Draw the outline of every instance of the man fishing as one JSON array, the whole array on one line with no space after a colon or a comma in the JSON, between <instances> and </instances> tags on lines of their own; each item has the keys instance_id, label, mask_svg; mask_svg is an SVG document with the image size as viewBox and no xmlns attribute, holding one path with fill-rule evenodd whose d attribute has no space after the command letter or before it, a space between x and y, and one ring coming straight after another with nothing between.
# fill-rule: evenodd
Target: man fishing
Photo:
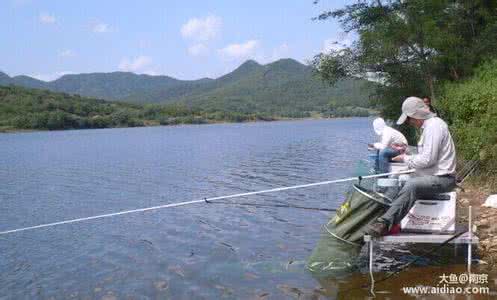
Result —
<instances>
[{"instance_id":1,"label":"man fishing","mask_svg":"<svg viewBox=\"0 0 497 300\"><path fill-rule=\"evenodd\" d=\"M381 139L381 141L373 144L368 144L369 147L374 149L379 150L378 157L378 173L385 173L389 172L389 163L390 159L399 155L404 152L407 146L407 141L405 137L402 133L395 129L391 127L387 126L383 118L376 118L373 122L373 127L375 132Z\"/></svg>"},{"instance_id":2,"label":"man fishing","mask_svg":"<svg viewBox=\"0 0 497 300\"><path fill-rule=\"evenodd\" d=\"M415 97L409 97L403 102L402 109L402 114L396 123L400 125L407 121L409 125L422 129L422 134L418 143L418 154L414 155L410 155L402 154L391 159L397 162L405 162L412 169L416 169L416 176L408 180L394 199L390 207L385 214L368 226L367 233L374 237L385 235L391 226L399 223L408 212L418 198L451 191L456 187L455 171L456 167L456 155L454 143L446 123L435 115L425 104L422 99Z\"/></svg>"}]
</instances>

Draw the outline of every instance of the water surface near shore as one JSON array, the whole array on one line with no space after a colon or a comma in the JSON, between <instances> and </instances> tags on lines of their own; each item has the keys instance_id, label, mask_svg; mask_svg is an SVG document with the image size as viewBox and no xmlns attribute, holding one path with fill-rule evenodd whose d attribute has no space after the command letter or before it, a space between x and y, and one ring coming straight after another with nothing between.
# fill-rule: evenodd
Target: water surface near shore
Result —
<instances>
[{"instance_id":1,"label":"water surface near shore","mask_svg":"<svg viewBox=\"0 0 497 300\"><path fill-rule=\"evenodd\" d=\"M0 135L0 196L2 207L0 214L0 231L51 222L196 199L341 178L355 175L357 162L368 157L366 143L372 140L371 120L366 118L290 121L263 123L226 124L24 133ZM258 207L217 204L200 204L91 221L11 234L0 238L0 298L12 299L27 298L159 298L168 297L176 299L205 298L282 298L299 295L319 295L334 298L304 269L304 262L317 242L322 224L328 220L330 213L277 207ZM267 204L285 203L335 209L342 200L349 184L339 184L229 200Z\"/></svg>"}]
</instances>

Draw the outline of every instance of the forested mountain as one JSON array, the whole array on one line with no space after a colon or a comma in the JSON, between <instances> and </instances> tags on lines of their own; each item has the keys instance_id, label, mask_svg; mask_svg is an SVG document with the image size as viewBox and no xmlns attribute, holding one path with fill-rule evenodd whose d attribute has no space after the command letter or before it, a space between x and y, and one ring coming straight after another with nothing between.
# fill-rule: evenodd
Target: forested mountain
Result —
<instances>
[{"instance_id":1,"label":"forested mountain","mask_svg":"<svg viewBox=\"0 0 497 300\"><path fill-rule=\"evenodd\" d=\"M224 107L230 110L237 109L244 112L255 111L262 111L272 114L277 113L287 115L311 111L321 111L331 103L335 106L349 106L368 107L368 96L373 84L367 81L358 79L346 79L332 86L316 78L311 68L301 64L294 60L286 59L262 66L253 61L246 62L233 72L216 80L222 83L210 89L199 92L195 91L179 99L194 106L202 105L203 109L219 109Z\"/></svg>"},{"instance_id":2,"label":"forested mountain","mask_svg":"<svg viewBox=\"0 0 497 300\"><path fill-rule=\"evenodd\" d=\"M44 89L89 97L138 103L164 103L181 102L193 107L209 110L235 111L247 113L258 112L282 115L290 115L297 113L327 110L330 102L337 106L351 106L368 107L368 95L373 84L367 81L358 79L345 79L332 87L316 77L311 68L292 59L282 59L270 64L262 65L252 60L247 61L231 72L217 79L181 80L166 76L139 75L127 72L98 73L65 75L58 79L50 82L45 82L25 76L10 77L0 72L0 85L15 85L32 88Z\"/></svg>"},{"instance_id":3,"label":"forested mountain","mask_svg":"<svg viewBox=\"0 0 497 300\"><path fill-rule=\"evenodd\" d=\"M28 76L22 75L13 77L9 77L7 74L0 72L0 85L4 86L11 85L21 86L24 87L31 88L48 89L48 83L37 79L32 78Z\"/></svg>"},{"instance_id":4,"label":"forested mountain","mask_svg":"<svg viewBox=\"0 0 497 300\"><path fill-rule=\"evenodd\" d=\"M183 124L194 124L220 122L238 122L262 120L274 120L270 115L217 111L211 112L190 108L183 104L136 104L88 98L45 90L33 89L15 86L0 87L0 132L22 129L46 129L50 130L96 128L145 126Z\"/></svg>"},{"instance_id":5,"label":"forested mountain","mask_svg":"<svg viewBox=\"0 0 497 300\"><path fill-rule=\"evenodd\" d=\"M53 91L79 95L87 97L92 97L110 100L118 100L123 99L134 93L138 94L148 90L163 89L168 89L182 81L166 76L161 76L139 75L127 72L114 72L110 73L73 74L65 75L54 81L46 82L26 76L21 76L9 77L3 73L0 74L0 85L13 85L31 88L45 89Z\"/></svg>"}]
</instances>

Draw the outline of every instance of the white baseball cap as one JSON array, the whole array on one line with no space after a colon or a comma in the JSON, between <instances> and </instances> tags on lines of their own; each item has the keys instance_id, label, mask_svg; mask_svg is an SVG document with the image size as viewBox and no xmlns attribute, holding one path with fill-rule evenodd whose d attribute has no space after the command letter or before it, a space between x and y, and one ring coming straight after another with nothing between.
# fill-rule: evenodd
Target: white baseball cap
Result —
<instances>
[{"instance_id":1,"label":"white baseball cap","mask_svg":"<svg viewBox=\"0 0 497 300\"><path fill-rule=\"evenodd\" d=\"M380 136L383 132L385 127L386 127L386 124L383 118L376 118L373 122L373 127L376 134Z\"/></svg>"},{"instance_id":2,"label":"white baseball cap","mask_svg":"<svg viewBox=\"0 0 497 300\"><path fill-rule=\"evenodd\" d=\"M398 120L397 119L397 124L400 125L404 123L408 117L425 120L431 118L435 116L430 110L428 106L423 102L423 100L417 97L409 97L404 100L402 107L402 113Z\"/></svg>"}]
</instances>

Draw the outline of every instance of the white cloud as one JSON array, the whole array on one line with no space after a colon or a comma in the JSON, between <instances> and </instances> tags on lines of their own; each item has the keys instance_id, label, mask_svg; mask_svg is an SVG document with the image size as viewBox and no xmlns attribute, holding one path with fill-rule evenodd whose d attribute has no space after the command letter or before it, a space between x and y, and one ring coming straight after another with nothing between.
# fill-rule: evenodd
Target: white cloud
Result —
<instances>
[{"instance_id":1,"label":"white cloud","mask_svg":"<svg viewBox=\"0 0 497 300\"><path fill-rule=\"evenodd\" d=\"M39 21L44 24L54 24L56 22L56 18L54 16L47 13L41 13L39 16Z\"/></svg>"},{"instance_id":2,"label":"white cloud","mask_svg":"<svg viewBox=\"0 0 497 300\"><path fill-rule=\"evenodd\" d=\"M214 38L219 34L222 24L222 19L216 16L210 15L204 18L192 18L189 20L182 26L180 31L182 36L185 38L192 39L198 41L206 41L210 40Z\"/></svg>"},{"instance_id":3,"label":"white cloud","mask_svg":"<svg viewBox=\"0 0 497 300\"><path fill-rule=\"evenodd\" d=\"M117 67L122 71L140 73L145 74L156 75L157 73L151 69L152 65L152 60L150 57L141 55L141 56L136 57L133 59L123 58Z\"/></svg>"},{"instance_id":4,"label":"white cloud","mask_svg":"<svg viewBox=\"0 0 497 300\"><path fill-rule=\"evenodd\" d=\"M65 49L65 50L60 51L59 54L60 57L74 57L75 55L74 51L73 51L69 49Z\"/></svg>"},{"instance_id":5,"label":"white cloud","mask_svg":"<svg viewBox=\"0 0 497 300\"><path fill-rule=\"evenodd\" d=\"M193 56L199 56L207 54L209 51L209 49L204 44L200 43L198 44L196 44L188 48L188 53Z\"/></svg>"},{"instance_id":6,"label":"white cloud","mask_svg":"<svg viewBox=\"0 0 497 300\"><path fill-rule=\"evenodd\" d=\"M111 29L109 25L105 23L96 23L95 25L94 23L92 30L96 33L106 33L111 32Z\"/></svg>"},{"instance_id":7,"label":"white cloud","mask_svg":"<svg viewBox=\"0 0 497 300\"><path fill-rule=\"evenodd\" d=\"M41 74L32 74L28 76L35 78L39 80L46 81L52 81L57 79L65 75L72 74L74 74L74 72L68 71L62 71L58 72Z\"/></svg>"},{"instance_id":8,"label":"white cloud","mask_svg":"<svg viewBox=\"0 0 497 300\"><path fill-rule=\"evenodd\" d=\"M256 56L256 53L260 45L260 42L256 40L250 40L246 42L238 44L231 44L219 50L219 53L224 57L230 59L239 59L248 58Z\"/></svg>"}]
</instances>

